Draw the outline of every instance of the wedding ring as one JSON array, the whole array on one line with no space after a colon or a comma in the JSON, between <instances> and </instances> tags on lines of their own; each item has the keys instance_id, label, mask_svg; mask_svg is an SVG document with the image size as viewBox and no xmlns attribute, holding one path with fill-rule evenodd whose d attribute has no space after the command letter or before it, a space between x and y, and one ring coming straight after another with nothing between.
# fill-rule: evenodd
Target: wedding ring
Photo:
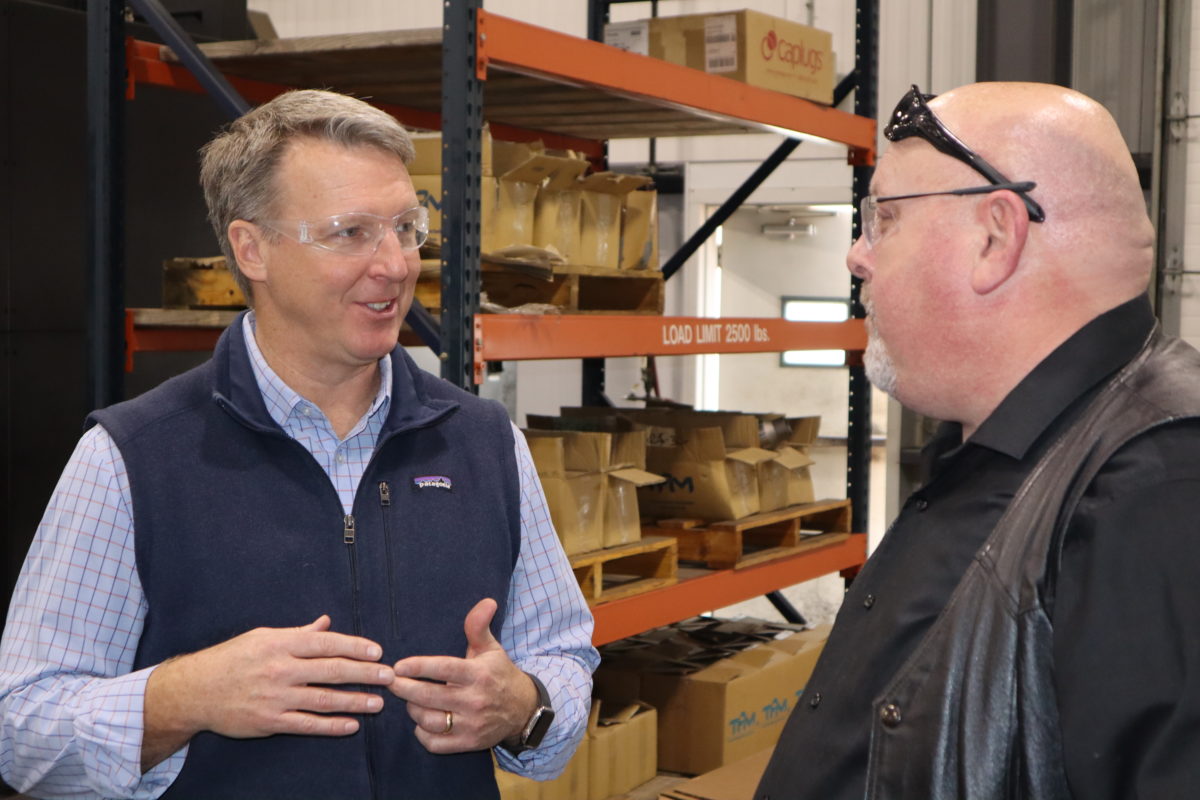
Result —
<instances>
[{"instance_id":1,"label":"wedding ring","mask_svg":"<svg viewBox=\"0 0 1200 800\"><path fill-rule=\"evenodd\" d=\"M448 735L452 732L454 725L453 713L448 710L444 713L446 714L445 728L441 731L441 735Z\"/></svg>"}]
</instances>

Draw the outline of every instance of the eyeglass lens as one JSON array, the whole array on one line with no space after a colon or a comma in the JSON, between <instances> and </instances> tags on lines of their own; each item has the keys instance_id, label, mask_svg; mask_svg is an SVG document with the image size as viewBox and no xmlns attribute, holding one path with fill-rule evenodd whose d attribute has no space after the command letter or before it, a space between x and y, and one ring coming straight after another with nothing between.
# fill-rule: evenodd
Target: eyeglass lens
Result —
<instances>
[{"instance_id":1,"label":"eyeglass lens","mask_svg":"<svg viewBox=\"0 0 1200 800\"><path fill-rule=\"evenodd\" d=\"M394 230L402 250L416 250L427 240L429 227L428 212L426 208L417 206L391 218L363 213L352 213L336 215L317 221L301 223L300 240L326 250L349 255L367 255L376 252L388 230Z\"/></svg>"}]
</instances>

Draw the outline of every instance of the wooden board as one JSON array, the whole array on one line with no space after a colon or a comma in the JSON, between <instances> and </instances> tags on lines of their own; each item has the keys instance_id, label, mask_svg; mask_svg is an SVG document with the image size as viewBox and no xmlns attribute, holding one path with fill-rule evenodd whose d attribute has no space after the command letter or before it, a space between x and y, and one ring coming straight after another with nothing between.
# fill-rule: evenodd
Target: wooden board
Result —
<instances>
[{"instance_id":1,"label":"wooden board","mask_svg":"<svg viewBox=\"0 0 1200 800\"><path fill-rule=\"evenodd\" d=\"M578 314L615 314L662 315L664 301L664 282L661 272L649 270L615 270L582 266L562 265L549 268L527 268L484 262L481 271L482 290L490 302L513 309L526 304L543 304L556 307L561 313ZM440 269L427 269L423 266L414 297L427 308L440 308Z\"/></svg>"},{"instance_id":2,"label":"wooden board","mask_svg":"<svg viewBox=\"0 0 1200 800\"><path fill-rule=\"evenodd\" d=\"M223 256L199 258L175 258L164 261L162 301L164 308L197 309L215 308L232 309L246 308L245 298L227 265Z\"/></svg>"},{"instance_id":3,"label":"wooden board","mask_svg":"<svg viewBox=\"0 0 1200 800\"><path fill-rule=\"evenodd\" d=\"M638 542L577 554L570 557L570 563L582 590L590 605L630 596L677 583L678 577L677 541L671 537L645 537Z\"/></svg>"},{"instance_id":4,"label":"wooden board","mask_svg":"<svg viewBox=\"0 0 1200 800\"><path fill-rule=\"evenodd\" d=\"M752 515L736 520L711 523L690 519L667 519L643 527L643 536L672 536L678 541L680 560L704 562L709 569L727 569L749 566L840 541L848 537L850 529L850 500L825 500Z\"/></svg>"}]
</instances>

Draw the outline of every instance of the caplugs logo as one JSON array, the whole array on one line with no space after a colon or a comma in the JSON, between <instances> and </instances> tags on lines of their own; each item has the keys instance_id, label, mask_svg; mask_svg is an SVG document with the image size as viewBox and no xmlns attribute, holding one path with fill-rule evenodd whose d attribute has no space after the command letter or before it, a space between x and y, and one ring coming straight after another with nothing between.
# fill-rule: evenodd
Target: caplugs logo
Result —
<instances>
[{"instance_id":1,"label":"caplugs logo","mask_svg":"<svg viewBox=\"0 0 1200 800\"><path fill-rule=\"evenodd\" d=\"M788 65L795 69L802 67L807 68L810 73L817 73L823 66L823 52L818 49L807 48L801 43L794 43L777 36L776 31L772 28L763 37L760 44L760 51L764 60L768 61L775 59Z\"/></svg>"}]
</instances>

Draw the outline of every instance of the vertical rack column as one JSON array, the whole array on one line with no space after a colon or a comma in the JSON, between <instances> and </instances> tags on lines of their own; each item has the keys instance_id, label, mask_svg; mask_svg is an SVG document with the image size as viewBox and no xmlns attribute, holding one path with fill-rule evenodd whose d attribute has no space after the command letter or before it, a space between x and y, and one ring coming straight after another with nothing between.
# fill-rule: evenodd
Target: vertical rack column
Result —
<instances>
[{"instance_id":1,"label":"vertical rack column","mask_svg":"<svg viewBox=\"0 0 1200 800\"><path fill-rule=\"evenodd\" d=\"M92 0L87 7L87 117L89 217L88 226L88 349L86 360L88 375L86 409L105 407L123 398L124 333L124 111L125 80L124 3L113 0Z\"/></svg>"},{"instance_id":2,"label":"vertical rack column","mask_svg":"<svg viewBox=\"0 0 1200 800\"><path fill-rule=\"evenodd\" d=\"M869 516L869 482L871 451L871 388L862 364L849 367L849 404L847 438L847 495L851 502L852 530L867 531ZM878 33L879 17L878 0L857 0L856 16L855 115L874 119L877 111ZM852 237L856 240L862 231L858 200L868 194L873 165L854 165L852 187L853 218ZM853 276L851 286L851 308L853 318L864 318L866 314L861 301L861 279Z\"/></svg>"},{"instance_id":3,"label":"vertical rack column","mask_svg":"<svg viewBox=\"0 0 1200 800\"><path fill-rule=\"evenodd\" d=\"M474 392L474 316L478 312L480 297L480 248L481 230L480 181L482 110L482 71L477 71L478 43L485 40L486 31L477 31L477 12L482 6L481 0L444 0L442 66L442 160L441 343L441 377L462 388Z\"/></svg>"}]
</instances>

